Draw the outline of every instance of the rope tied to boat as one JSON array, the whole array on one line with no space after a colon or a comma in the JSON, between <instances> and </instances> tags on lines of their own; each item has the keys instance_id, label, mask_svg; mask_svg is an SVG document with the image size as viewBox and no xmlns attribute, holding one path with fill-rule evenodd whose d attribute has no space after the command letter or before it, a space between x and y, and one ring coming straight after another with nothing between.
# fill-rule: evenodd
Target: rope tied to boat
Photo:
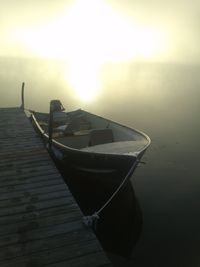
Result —
<instances>
[{"instance_id":1,"label":"rope tied to boat","mask_svg":"<svg viewBox=\"0 0 200 267\"><path fill-rule=\"evenodd\" d=\"M137 156L135 161L128 172L123 180L119 186L111 196L105 203L98 211L94 212L94 214L87 216L83 216L83 221L84 225L88 227L93 227L96 231L96 228L97 222L100 217L100 213L110 204L113 199L123 187L130 176L133 172L139 162L139 158Z\"/></svg>"},{"instance_id":2,"label":"rope tied to boat","mask_svg":"<svg viewBox=\"0 0 200 267\"><path fill-rule=\"evenodd\" d=\"M88 227L93 227L96 231L97 220L98 222L99 217L97 213L92 214L94 215L87 216L83 216L82 221L83 219L83 224Z\"/></svg>"}]
</instances>

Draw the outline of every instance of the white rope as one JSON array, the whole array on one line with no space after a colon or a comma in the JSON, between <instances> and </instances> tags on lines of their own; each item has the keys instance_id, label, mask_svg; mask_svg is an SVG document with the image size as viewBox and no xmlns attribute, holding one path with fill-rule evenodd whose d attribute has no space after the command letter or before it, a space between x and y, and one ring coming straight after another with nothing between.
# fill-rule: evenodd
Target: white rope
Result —
<instances>
[{"instance_id":1,"label":"white rope","mask_svg":"<svg viewBox=\"0 0 200 267\"><path fill-rule=\"evenodd\" d=\"M84 216L83 219L83 223L88 227L92 227L94 226L96 230L96 228L97 220L99 219L99 215L103 210L104 209L108 206L113 199L118 193L122 188L135 168L137 164L139 161L139 160L136 156L136 159L134 163L130 169L122 182L116 190L106 202L99 210L92 215L88 216Z\"/></svg>"},{"instance_id":2,"label":"white rope","mask_svg":"<svg viewBox=\"0 0 200 267\"><path fill-rule=\"evenodd\" d=\"M25 111L27 111L32 114L34 113L34 111L30 109L24 108L22 109ZM20 108L21 108L21 107L20 106Z\"/></svg>"}]
</instances>

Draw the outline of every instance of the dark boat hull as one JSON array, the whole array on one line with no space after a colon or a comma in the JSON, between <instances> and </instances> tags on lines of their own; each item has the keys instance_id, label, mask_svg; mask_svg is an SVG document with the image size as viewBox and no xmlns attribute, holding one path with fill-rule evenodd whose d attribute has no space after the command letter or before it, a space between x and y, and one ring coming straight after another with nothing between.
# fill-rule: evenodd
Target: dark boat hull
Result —
<instances>
[{"instance_id":1,"label":"dark boat hull","mask_svg":"<svg viewBox=\"0 0 200 267\"><path fill-rule=\"evenodd\" d=\"M127 182L129 180L134 170L134 167L127 177L127 175L131 167L135 162L137 158L129 157L122 157L114 155L105 155L101 154L97 155L87 154L83 156L77 153L65 153L62 159L59 159L53 154L56 163L58 168L62 170L62 173L67 174L66 176L67 184L76 190L76 194L80 194L85 190L87 194L87 189L84 188L86 183L90 187L88 188L92 188L96 191L94 195L99 195L99 204L94 206L96 209L101 207L115 191L119 186L122 181L126 178ZM90 212L93 212L92 204Z\"/></svg>"}]
</instances>

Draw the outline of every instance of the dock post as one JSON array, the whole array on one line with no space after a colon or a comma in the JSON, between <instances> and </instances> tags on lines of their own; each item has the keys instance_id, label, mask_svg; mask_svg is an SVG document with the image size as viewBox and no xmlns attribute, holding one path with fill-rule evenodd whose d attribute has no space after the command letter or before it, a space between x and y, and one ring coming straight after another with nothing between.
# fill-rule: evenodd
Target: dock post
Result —
<instances>
[{"instance_id":1,"label":"dock post","mask_svg":"<svg viewBox=\"0 0 200 267\"><path fill-rule=\"evenodd\" d=\"M50 103L49 118L49 129L48 127L49 133L49 149L51 149L52 143L53 126L53 112L54 112L53 108L52 101Z\"/></svg>"},{"instance_id":2,"label":"dock post","mask_svg":"<svg viewBox=\"0 0 200 267\"><path fill-rule=\"evenodd\" d=\"M24 111L24 89L25 83L23 82L22 84L21 95L22 105L21 103L21 107Z\"/></svg>"}]
</instances>

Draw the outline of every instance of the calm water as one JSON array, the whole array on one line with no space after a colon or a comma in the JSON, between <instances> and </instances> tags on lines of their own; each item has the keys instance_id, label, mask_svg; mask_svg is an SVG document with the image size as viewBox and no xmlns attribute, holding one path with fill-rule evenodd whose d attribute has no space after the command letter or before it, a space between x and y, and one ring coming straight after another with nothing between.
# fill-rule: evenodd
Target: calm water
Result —
<instances>
[{"instance_id":1,"label":"calm water","mask_svg":"<svg viewBox=\"0 0 200 267\"><path fill-rule=\"evenodd\" d=\"M1 58L0 63L0 106L18 106L20 102L20 89L22 81L26 81L26 106L33 109L48 110L49 100L55 98L61 99L67 110L81 107L133 127L140 129L149 135L152 140L152 144L143 159L145 163L140 166L134 174L132 180L135 192L142 209L143 217L143 229L140 239L135 248L132 258L128 261L122 262L120 266L190 266L195 267L200 265L199 247L200 241L200 214L199 209L200 201L199 154L200 144L199 140L200 132L199 114L200 110L199 100L200 96L200 66L196 65L124 63L104 66L101 73L102 87L98 98L91 103L83 104L74 97L65 77L66 69L64 65L58 62L35 60L9 59Z\"/></svg>"}]
</instances>

